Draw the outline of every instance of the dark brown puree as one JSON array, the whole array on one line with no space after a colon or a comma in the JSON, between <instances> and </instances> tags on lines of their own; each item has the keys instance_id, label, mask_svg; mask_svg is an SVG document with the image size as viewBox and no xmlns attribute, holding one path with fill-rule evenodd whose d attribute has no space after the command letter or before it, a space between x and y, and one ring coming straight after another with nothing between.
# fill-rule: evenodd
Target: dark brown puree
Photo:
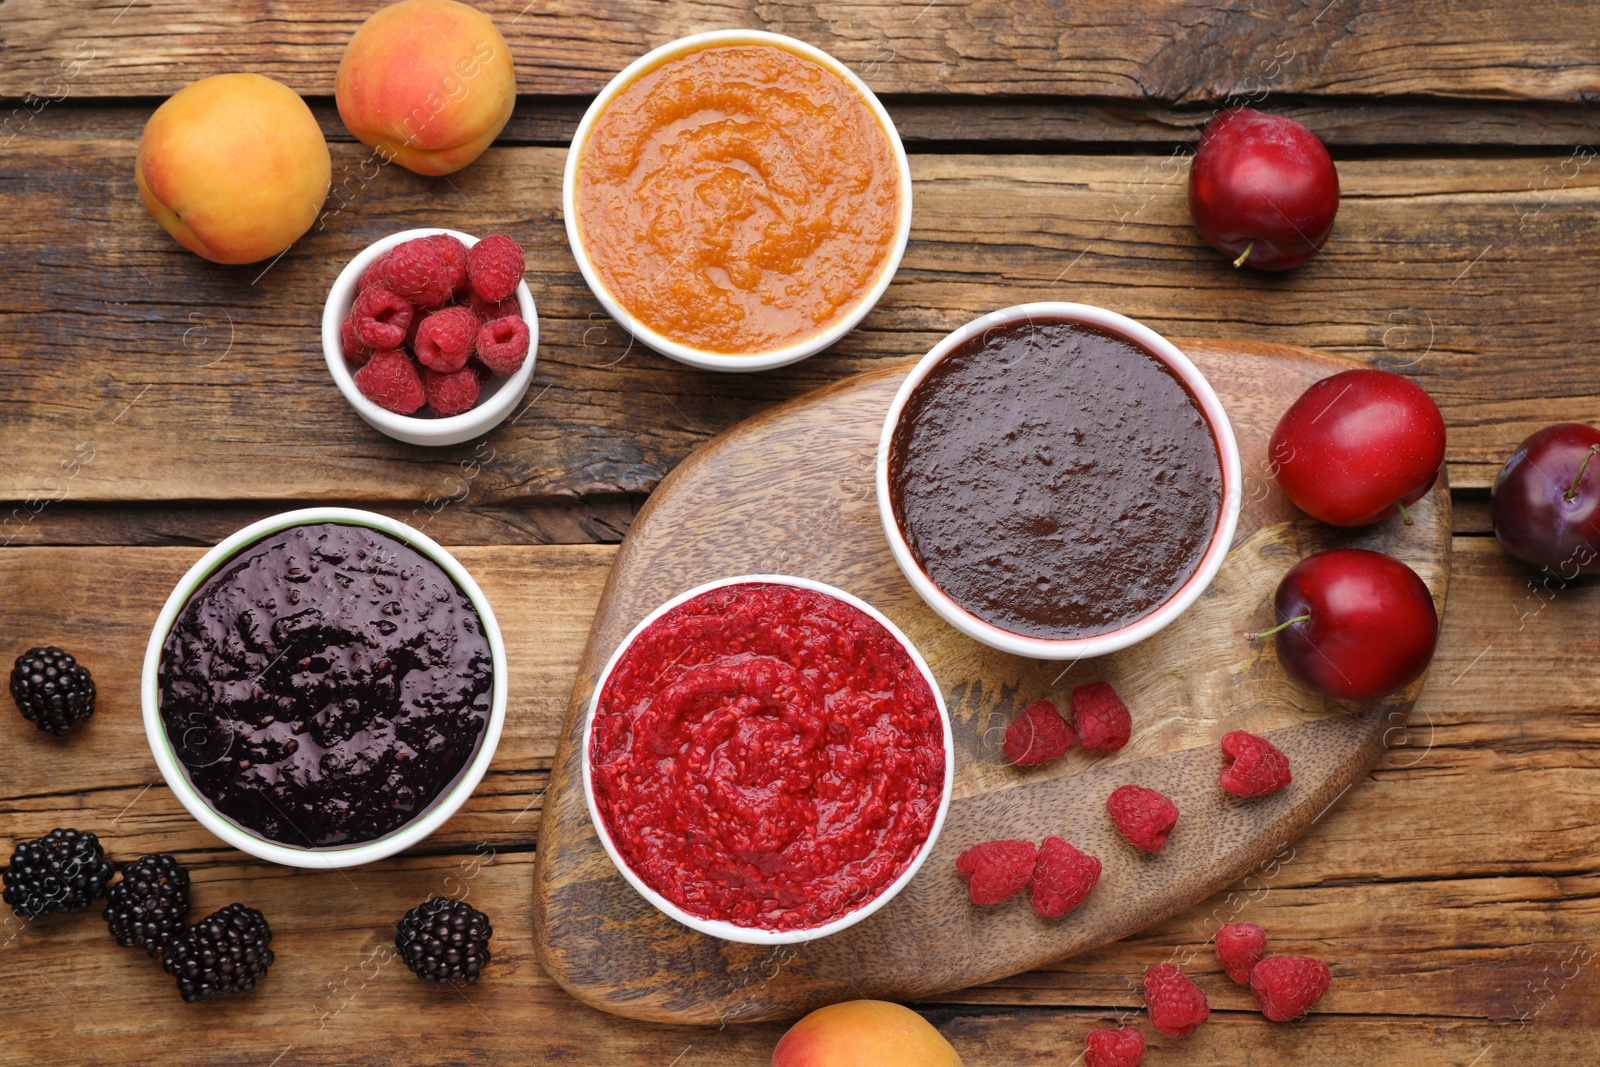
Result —
<instances>
[{"instance_id":1,"label":"dark brown puree","mask_svg":"<svg viewBox=\"0 0 1600 1067\"><path fill-rule=\"evenodd\" d=\"M888 477L893 511L913 555L931 580L968 612L1011 633L1046 639L1082 638L1112 631L1149 613L1172 596L1199 567L1220 515L1222 487L1219 453L1208 422L1188 387L1163 362L1126 336L1066 319L1035 319L1006 324L969 339L940 362L910 396L892 439Z\"/></svg>"}]
</instances>

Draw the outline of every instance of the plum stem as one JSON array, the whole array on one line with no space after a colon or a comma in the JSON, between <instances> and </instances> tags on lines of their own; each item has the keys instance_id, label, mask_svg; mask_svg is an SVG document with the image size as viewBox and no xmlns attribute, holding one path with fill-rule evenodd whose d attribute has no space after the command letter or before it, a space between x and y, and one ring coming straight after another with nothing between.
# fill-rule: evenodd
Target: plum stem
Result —
<instances>
[{"instance_id":1,"label":"plum stem","mask_svg":"<svg viewBox=\"0 0 1600 1067\"><path fill-rule=\"evenodd\" d=\"M1245 636L1251 641L1272 636L1292 625L1311 620L1311 615L1303 614L1287 620L1268 630L1254 633L1246 632Z\"/></svg>"},{"instance_id":2,"label":"plum stem","mask_svg":"<svg viewBox=\"0 0 1600 1067\"><path fill-rule=\"evenodd\" d=\"M1576 500L1580 482L1590 461L1600 448L1600 443L1591 446L1584 458L1571 484L1563 495L1566 502L1571 503Z\"/></svg>"},{"instance_id":3,"label":"plum stem","mask_svg":"<svg viewBox=\"0 0 1600 1067\"><path fill-rule=\"evenodd\" d=\"M1397 501L1396 505L1403 521L1404 525L1411 526L1414 521L1403 501Z\"/></svg>"},{"instance_id":4,"label":"plum stem","mask_svg":"<svg viewBox=\"0 0 1600 1067\"><path fill-rule=\"evenodd\" d=\"M1240 255L1234 260L1232 265L1236 268L1242 267L1253 250L1254 245L1254 241L1251 241Z\"/></svg>"}]
</instances>

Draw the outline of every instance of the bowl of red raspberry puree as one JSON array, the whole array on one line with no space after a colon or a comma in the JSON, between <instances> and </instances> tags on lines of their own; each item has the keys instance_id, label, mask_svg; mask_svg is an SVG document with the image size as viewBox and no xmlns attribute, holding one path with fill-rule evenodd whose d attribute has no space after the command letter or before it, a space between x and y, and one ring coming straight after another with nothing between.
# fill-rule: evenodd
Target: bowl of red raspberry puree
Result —
<instances>
[{"instance_id":1,"label":"bowl of red raspberry puree","mask_svg":"<svg viewBox=\"0 0 1600 1067\"><path fill-rule=\"evenodd\" d=\"M372 427L397 440L421 446L449 446L481 438L518 409L531 383L538 341L537 309L526 281L520 282L514 296L530 334L528 355L520 369L510 376L484 379L478 404L465 413L448 417L421 417L390 412L364 396L356 385L349 362L344 358L341 340L341 324L349 314L358 294L360 277L370 265L397 246L415 238L438 234L453 235L469 249L480 239L464 232L435 227L398 231L371 244L348 262L330 288L321 320L321 339L326 366L338 389L357 414Z\"/></svg>"},{"instance_id":2,"label":"bowl of red raspberry puree","mask_svg":"<svg viewBox=\"0 0 1600 1067\"><path fill-rule=\"evenodd\" d=\"M658 909L691 929L726 940L754 944L796 943L830 935L869 917L912 879L938 837L950 803L955 763L948 715L936 682L920 654L889 620L863 601L824 583L789 576L747 575L705 584L667 601L644 619L621 644L600 675L589 710L583 749L585 793L601 842L626 880Z\"/></svg>"}]
</instances>

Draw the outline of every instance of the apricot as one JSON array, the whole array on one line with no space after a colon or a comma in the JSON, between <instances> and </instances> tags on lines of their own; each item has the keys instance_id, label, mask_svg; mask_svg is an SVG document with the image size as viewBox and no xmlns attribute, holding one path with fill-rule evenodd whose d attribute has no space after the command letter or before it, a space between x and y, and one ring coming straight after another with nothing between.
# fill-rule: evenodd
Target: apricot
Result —
<instances>
[{"instance_id":1,"label":"apricot","mask_svg":"<svg viewBox=\"0 0 1600 1067\"><path fill-rule=\"evenodd\" d=\"M516 90L513 62L505 41L488 16L457 0L403 0L371 14L350 39L338 69L335 97L341 118L358 140L416 173L433 176L453 173L475 160L497 136L513 112Z\"/></svg>"},{"instance_id":2,"label":"apricot","mask_svg":"<svg viewBox=\"0 0 1600 1067\"><path fill-rule=\"evenodd\" d=\"M895 1003L873 1000L857 1000L818 1008L795 1024L779 1041L772 1057L772 1067L963 1067L960 1056L931 1024L910 1009Z\"/></svg>"},{"instance_id":3,"label":"apricot","mask_svg":"<svg viewBox=\"0 0 1600 1067\"><path fill-rule=\"evenodd\" d=\"M302 236L317 218L330 188L331 162L326 142L308 106L291 88L262 75L241 73L210 76L186 86L158 107L144 128L136 160L136 180L143 204L160 225L181 244L208 260L228 264L250 263L276 256Z\"/></svg>"}]
</instances>

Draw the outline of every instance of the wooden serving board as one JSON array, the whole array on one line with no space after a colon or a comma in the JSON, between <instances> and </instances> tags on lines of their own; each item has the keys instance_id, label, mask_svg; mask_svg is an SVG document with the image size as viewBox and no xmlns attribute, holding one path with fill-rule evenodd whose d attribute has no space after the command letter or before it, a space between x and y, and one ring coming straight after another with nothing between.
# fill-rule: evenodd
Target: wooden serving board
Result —
<instances>
[{"instance_id":1,"label":"wooden serving board","mask_svg":"<svg viewBox=\"0 0 1600 1067\"><path fill-rule=\"evenodd\" d=\"M609 1012L654 1021L707 1024L792 1018L827 1003L862 997L915 1000L1008 976L1123 938L1208 896L1271 860L1310 827L1379 758L1390 730L1398 737L1420 686L1373 706L1329 702L1289 682L1267 642L1249 643L1241 633L1269 624L1274 586L1295 560L1325 548L1351 545L1389 552L1420 572L1442 612L1450 567L1450 500L1444 481L1412 509L1415 526L1394 520L1365 529L1338 531L1305 518L1282 496L1265 467L1266 444L1279 415L1310 383L1354 364L1331 356L1279 345L1197 340L1178 342L1207 376L1229 412L1244 461L1244 503L1235 543L1212 587L1183 617L1153 638L1122 653L1068 665L1012 657L965 638L924 605L895 565L880 528L871 472L882 418L910 363L850 378L766 412L715 438L685 460L648 500L617 555L590 634L564 725L541 828L534 887L534 936L549 975L580 1000ZM832 938L776 948L728 943L695 933L658 912L623 881L596 839L579 778L584 714L597 672L630 629L662 600L717 577L756 572L793 574L835 584L873 603L903 629L929 662L949 705L956 747L955 797L942 836L916 878L880 912ZM1060 921L1037 918L1025 893L995 908L972 907L953 863L959 852L984 839L1060 835L1102 860L1102 880L1086 903ZM1098 678L1111 681L1133 712L1131 743L1110 757L1073 752L1045 768L1015 769L999 750L1005 728L1025 703L1047 696L1065 708L1072 687ZM1242 801L1218 788L1221 734L1239 728L1268 735L1292 759L1295 783L1276 795ZM1153 857L1137 852L1117 836L1102 807L1112 788L1130 782L1156 787L1175 799L1182 815L1166 849Z\"/></svg>"}]
</instances>

